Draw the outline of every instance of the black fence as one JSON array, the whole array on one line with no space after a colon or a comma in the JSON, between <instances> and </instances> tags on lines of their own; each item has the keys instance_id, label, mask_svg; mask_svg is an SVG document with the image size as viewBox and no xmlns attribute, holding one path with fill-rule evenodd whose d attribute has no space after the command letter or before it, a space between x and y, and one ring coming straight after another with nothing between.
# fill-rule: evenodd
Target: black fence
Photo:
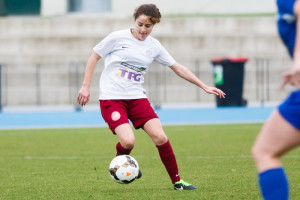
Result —
<instances>
[{"instance_id":1,"label":"black fence","mask_svg":"<svg viewBox=\"0 0 300 200\"><path fill-rule=\"evenodd\" d=\"M6 106L31 105L53 105L72 104L76 105L76 98L84 77L85 66L85 62L72 62L70 63L56 63L16 64L2 63L0 69L0 110ZM256 103L260 105L265 105L269 103L281 101L292 88L288 88L283 91L279 90L282 73L291 67L291 61L286 59L275 59L257 58L255 59L250 59L245 65L243 96L249 103ZM215 96L207 94L202 90L177 76L167 67L154 63L149 68L143 85L147 92L147 95L152 104L158 107L166 103L215 103ZM186 66L198 77L205 83L209 85L214 85L214 81L211 60L196 60L192 61L180 61L180 63ZM99 84L99 79L103 67L103 62L99 62L92 79L90 104L98 104Z\"/></svg>"}]
</instances>

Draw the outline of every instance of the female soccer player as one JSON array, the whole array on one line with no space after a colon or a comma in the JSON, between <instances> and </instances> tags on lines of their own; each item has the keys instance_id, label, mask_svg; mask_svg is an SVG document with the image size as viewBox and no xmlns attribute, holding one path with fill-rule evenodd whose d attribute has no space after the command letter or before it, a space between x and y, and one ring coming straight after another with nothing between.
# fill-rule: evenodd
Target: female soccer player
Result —
<instances>
[{"instance_id":1,"label":"female soccer player","mask_svg":"<svg viewBox=\"0 0 300 200\"><path fill-rule=\"evenodd\" d=\"M278 11L279 11L278 27L280 35L289 52L290 55L293 59L293 68L283 76L283 80L282 89L286 84L290 84L296 87L296 91L292 92L289 97L285 100L271 116L269 120L266 122L257 138L252 150L252 152L258 171L259 184L263 198L267 200L285 200L289 198L289 192L288 181L280 161L282 155L300 144L300 18L300 1L294 0L277 0Z\"/></svg>"},{"instance_id":2,"label":"female soccer player","mask_svg":"<svg viewBox=\"0 0 300 200\"><path fill-rule=\"evenodd\" d=\"M101 114L112 132L118 136L119 141L116 146L117 155L121 155L125 154L129 155L134 146L135 140L134 134L128 119L130 120L136 129L141 128L147 133L155 144L158 150L162 161L172 181L175 190L189 190L196 189L196 187L180 179L177 163L170 143L162 128L161 122L151 106L147 98L146 93L142 86L144 79L144 75L148 69L148 66L155 60L166 66L168 66L180 77L202 88L206 93L216 95L221 98L225 97L225 93L214 87L208 86L202 82L188 69L174 60L160 43L154 38L150 36L154 25L160 22L161 15L159 10L154 4L144 4L137 8L134 13L135 24L133 28L117 31L110 34L93 48L94 52L90 57L87 63L83 84L78 95L78 103L82 106L89 102L90 92L90 86L91 78L97 62L101 58L105 58L105 67L100 78L100 95L99 95Z\"/></svg>"}]
</instances>

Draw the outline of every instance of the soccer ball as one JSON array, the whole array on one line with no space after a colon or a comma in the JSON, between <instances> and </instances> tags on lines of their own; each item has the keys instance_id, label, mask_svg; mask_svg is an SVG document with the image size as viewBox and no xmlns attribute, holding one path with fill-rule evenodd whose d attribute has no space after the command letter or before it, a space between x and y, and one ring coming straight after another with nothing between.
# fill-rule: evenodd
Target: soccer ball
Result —
<instances>
[{"instance_id":1,"label":"soccer ball","mask_svg":"<svg viewBox=\"0 0 300 200\"><path fill-rule=\"evenodd\" d=\"M137 161L132 157L128 155L122 155L115 157L111 162L109 166L109 170L111 178L117 182L120 183L126 183L126 184L130 183L135 180L138 175L139 171L139 167Z\"/></svg>"}]
</instances>

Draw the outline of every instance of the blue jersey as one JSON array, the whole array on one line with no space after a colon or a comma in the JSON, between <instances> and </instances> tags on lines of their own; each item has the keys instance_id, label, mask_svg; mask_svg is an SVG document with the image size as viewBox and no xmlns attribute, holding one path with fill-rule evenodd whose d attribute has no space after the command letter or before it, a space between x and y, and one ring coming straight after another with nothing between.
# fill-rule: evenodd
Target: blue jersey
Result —
<instances>
[{"instance_id":1,"label":"blue jersey","mask_svg":"<svg viewBox=\"0 0 300 200\"><path fill-rule=\"evenodd\" d=\"M294 5L296 0L277 0L278 12L278 30L281 37L285 45L286 46L291 57L293 57L294 48L295 44L296 36L296 17L293 10ZM296 91L291 93L291 95L283 102L279 105L278 109L281 115L293 126L300 131L300 90Z\"/></svg>"},{"instance_id":2,"label":"blue jersey","mask_svg":"<svg viewBox=\"0 0 300 200\"><path fill-rule=\"evenodd\" d=\"M296 17L293 11L293 7L296 0L277 0L278 14L278 28L279 34L285 45L286 46L291 57L293 57L293 53L295 44L296 32Z\"/></svg>"}]
</instances>

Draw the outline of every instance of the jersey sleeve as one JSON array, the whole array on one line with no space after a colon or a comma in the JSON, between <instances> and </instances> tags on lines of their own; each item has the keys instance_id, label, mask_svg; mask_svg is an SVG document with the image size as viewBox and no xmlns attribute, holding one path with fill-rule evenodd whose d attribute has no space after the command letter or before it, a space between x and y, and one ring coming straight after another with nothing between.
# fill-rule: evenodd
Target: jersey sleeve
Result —
<instances>
[{"instance_id":1,"label":"jersey sleeve","mask_svg":"<svg viewBox=\"0 0 300 200\"><path fill-rule=\"evenodd\" d=\"M159 53L155 58L155 60L162 64L163 65L167 66L171 66L175 64L176 61L174 59L161 44L158 45L159 49Z\"/></svg>"},{"instance_id":2,"label":"jersey sleeve","mask_svg":"<svg viewBox=\"0 0 300 200\"><path fill-rule=\"evenodd\" d=\"M106 37L93 48L94 52L98 54L99 56L104 57L105 57L115 49L116 45L116 36L115 38L114 34L111 34Z\"/></svg>"}]
</instances>

